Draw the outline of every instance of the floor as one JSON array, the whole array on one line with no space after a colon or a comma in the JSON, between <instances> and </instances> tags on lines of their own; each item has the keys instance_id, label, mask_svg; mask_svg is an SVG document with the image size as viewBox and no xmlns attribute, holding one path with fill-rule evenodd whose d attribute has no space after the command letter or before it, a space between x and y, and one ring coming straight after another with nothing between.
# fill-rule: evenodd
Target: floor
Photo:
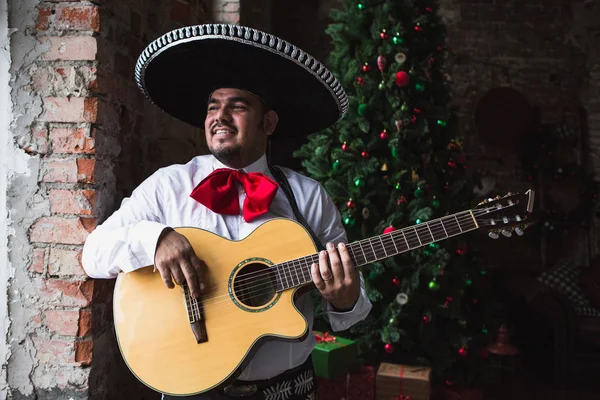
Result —
<instances>
[{"instance_id":1,"label":"floor","mask_svg":"<svg viewBox=\"0 0 600 400\"><path fill-rule=\"evenodd\" d=\"M600 400L600 385L595 389L579 389L575 388L566 390L553 389L552 385L543 382L533 378L523 379L518 378L511 381L496 385L485 390L483 400L505 400L509 399L513 400Z\"/></svg>"}]
</instances>

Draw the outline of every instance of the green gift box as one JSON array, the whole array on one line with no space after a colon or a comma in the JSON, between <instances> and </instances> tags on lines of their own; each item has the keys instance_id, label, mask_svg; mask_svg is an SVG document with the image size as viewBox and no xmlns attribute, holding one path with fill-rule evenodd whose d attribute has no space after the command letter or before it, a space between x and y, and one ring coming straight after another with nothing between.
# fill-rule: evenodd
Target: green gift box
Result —
<instances>
[{"instance_id":1,"label":"green gift box","mask_svg":"<svg viewBox=\"0 0 600 400\"><path fill-rule=\"evenodd\" d=\"M317 342L312 352L312 357L316 375L323 378L332 379L350 372L359 366L358 357L358 347L355 341L337 336L330 335L328 332L325 333L314 331Z\"/></svg>"}]
</instances>

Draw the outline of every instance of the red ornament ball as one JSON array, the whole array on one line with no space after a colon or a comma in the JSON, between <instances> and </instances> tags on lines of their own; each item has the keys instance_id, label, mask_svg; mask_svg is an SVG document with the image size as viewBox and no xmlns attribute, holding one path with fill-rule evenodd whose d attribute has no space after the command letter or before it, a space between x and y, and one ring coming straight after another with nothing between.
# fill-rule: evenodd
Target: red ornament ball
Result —
<instances>
[{"instance_id":1,"label":"red ornament ball","mask_svg":"<svg viewBox=\"0 0 600 400\"><path fill-rule=\"evenodd\" d=\"M370 64L369 66L366 62L362 67L362 71L366 73L370 71L371 69Z\"/></svg>"},{"instance_id":2,"label":"red ornament ball","mask_svg":"<svg viewBox=\"0 0 600 400\"><path fill-rule=\"evenodd\" d=\"M385 234L392 232L396 230L397 230L397 228L393 226L389 226L385 228L383 232Z\"/></svg>"},{"instance_id":3,"label":"red ornament ball","mask_svg":"<svg viewBox=\"0 0 600 400\"><path fill-rule=\"evenodd\" d=\"M363 151L362 153L361 151L361 156L366 159L367 158L369 158L369 153L367 151Z\"/></svg>"},{"instance_id":4,"label":"red ornament ball","mask_svg":"<svg viewBox=\"0 0 600 400\"><path fill-rule=\"evenodd\" d=\"M380 34L381 39L385 40L386 39L390 36L388 34L384 29Z\"/></svg>"},{"instance_id":5,"label":"red ornament ball","mask_svg":"<svg viewBox=\"0 0 600 400\"><path fill-rule=\"evenodd\" d=\"M398 277L394 277L392 280L393 285L397 287L398 286L399 286L401 282L400 283L400 279Z\"/></svg>"},{"instance_id":6,"label":"red ornament ball","mask_svg":"<svg viewBox=\"0 0 600 400\"><path fill-rule=\"evenodd\" d=\"M357 80L357 84L359 85L363 85L364 83L364 79L362 77L358 77Z\"/></svg>"},{"instance_id":7,"label":"red ornament ball","mask_svg":"<svg viewBox=\"0 0 600 400\"><path fill-rule=\"evenodd\" d=\"M458 350L460 356L465 357L468 355L468 350L466 348L462 347Z\"/></svg>"},{"instance_id":8,"label":"red ornament ball","mask_svg":"<svg viewBox=\"0 0 600 400\"><path fill-rule=\"evenodd\" d=\"M341 147L343 151L347 151L349 148L349 147L345 141L342 145L342 147Z\"/></svg>"},{"instance_id":9,"label":"red ornament ball","mask_svg":"<svg viewBox=\"0 0 600 400\"><path fill-rule=\"evenodd\" d=\"M347 207L353 209L351 208L355 208L355 202L351 199L346 203Z\"/></svg>"},{"instance_id":10,"label":"red ornament ball","mask_svg":"<svg viewBox=\"0 0 600 400\"><path fill-rule=\"evenodd\" d=\"M406 87L410 82L410 77L408 73L404 71L400 71L396 73L395 78L395 84L400 87Z\"/></svg>"},{"instance_id":11,"label":"red ornament ball","mask_svg":"<svg viewBox=\"0 0 600 400\"><path fill-rule=\"evenodd\" d=\"M381 54L380 54L377 59L378 70L379 69L382 73L387 65L387 61L385 57Z\"/></svg>"},{"instance_id":12,"label":"red ornament ball","mask_svg":"<svg viewBox=\"0 0 600 400\"><path fill-rule=\"evenodd\" d=\"M387 140L389 137L389 133L385 130L384 130L379 134L381 135L379 135L382 140Z\"/></svg>"},{"instance_id":13,"label":"red ornament ball","mask_svg":"<svg viewBox=\"0 0 600 400\"><path fill-rule=\"evenodd\" d=\"M389 354L393 353L394 351L394 345L390 343L386 343L384 347L384 350Z\"/></svg>"}]
</instances>

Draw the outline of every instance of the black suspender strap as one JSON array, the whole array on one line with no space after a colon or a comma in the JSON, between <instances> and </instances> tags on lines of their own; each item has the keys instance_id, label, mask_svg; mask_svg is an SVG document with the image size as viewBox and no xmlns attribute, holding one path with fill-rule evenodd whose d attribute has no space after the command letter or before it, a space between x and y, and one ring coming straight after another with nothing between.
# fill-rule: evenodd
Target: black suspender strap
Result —
<instances>
[{"instance_id":1,"label":"black suspender strap","mask_svg":"<svg viewBox=\"0 0 600 400\"><path fill-rule=\"evenodd\" d=\"M307 230L316 246L318 250L325 250L325 248L299 210L296 202L295 197L287 179L283 171L279 167L268 164L269 170L276 180L286 196L291 206L297 221L301 223Z\"/></svg>"}]
</instances>

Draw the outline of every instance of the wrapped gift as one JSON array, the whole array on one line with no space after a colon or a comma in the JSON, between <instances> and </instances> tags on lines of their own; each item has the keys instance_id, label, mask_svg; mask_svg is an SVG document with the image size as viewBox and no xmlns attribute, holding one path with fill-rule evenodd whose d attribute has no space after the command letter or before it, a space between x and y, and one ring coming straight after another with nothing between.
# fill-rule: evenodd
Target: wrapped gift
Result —
<instances>
[{"instance_id":1,"label":"wrapped gift","mask_svg":"<svg viewBox=\"0 0 600 400\"><path fill-rule=\"evenodd\" d=\"M357 345L355 341L335 336L325 333L315 331L316 345L312 353L312 357L316 375L323 378L332 379L346 374L358 366Z\"/></svg>"},{"instance_id":2,"label":"wrapped gift","mask_svg":"<svg viewBox=\"0 0 600 400\"><path fill-rule=\"evenodd\" d=\"M337 377L332 379L328 379L317 377L317 400L373 400L375 397L375 375L374 368L370 366L360 366L352 372Z\"/></svg>"},{"instance_id":3,"label":"wrapped gift","mask_svg":"<svg viewBox=\"0 0 600 400\"><path fill-rule=\"evenodd\" d=\"M376 396L376 400L430 400L430 375L431 369L427 367L403 365L398 364L382 363L378 370L376 378L376 387L375 392Z\"/></svg>"}]
</instances>

